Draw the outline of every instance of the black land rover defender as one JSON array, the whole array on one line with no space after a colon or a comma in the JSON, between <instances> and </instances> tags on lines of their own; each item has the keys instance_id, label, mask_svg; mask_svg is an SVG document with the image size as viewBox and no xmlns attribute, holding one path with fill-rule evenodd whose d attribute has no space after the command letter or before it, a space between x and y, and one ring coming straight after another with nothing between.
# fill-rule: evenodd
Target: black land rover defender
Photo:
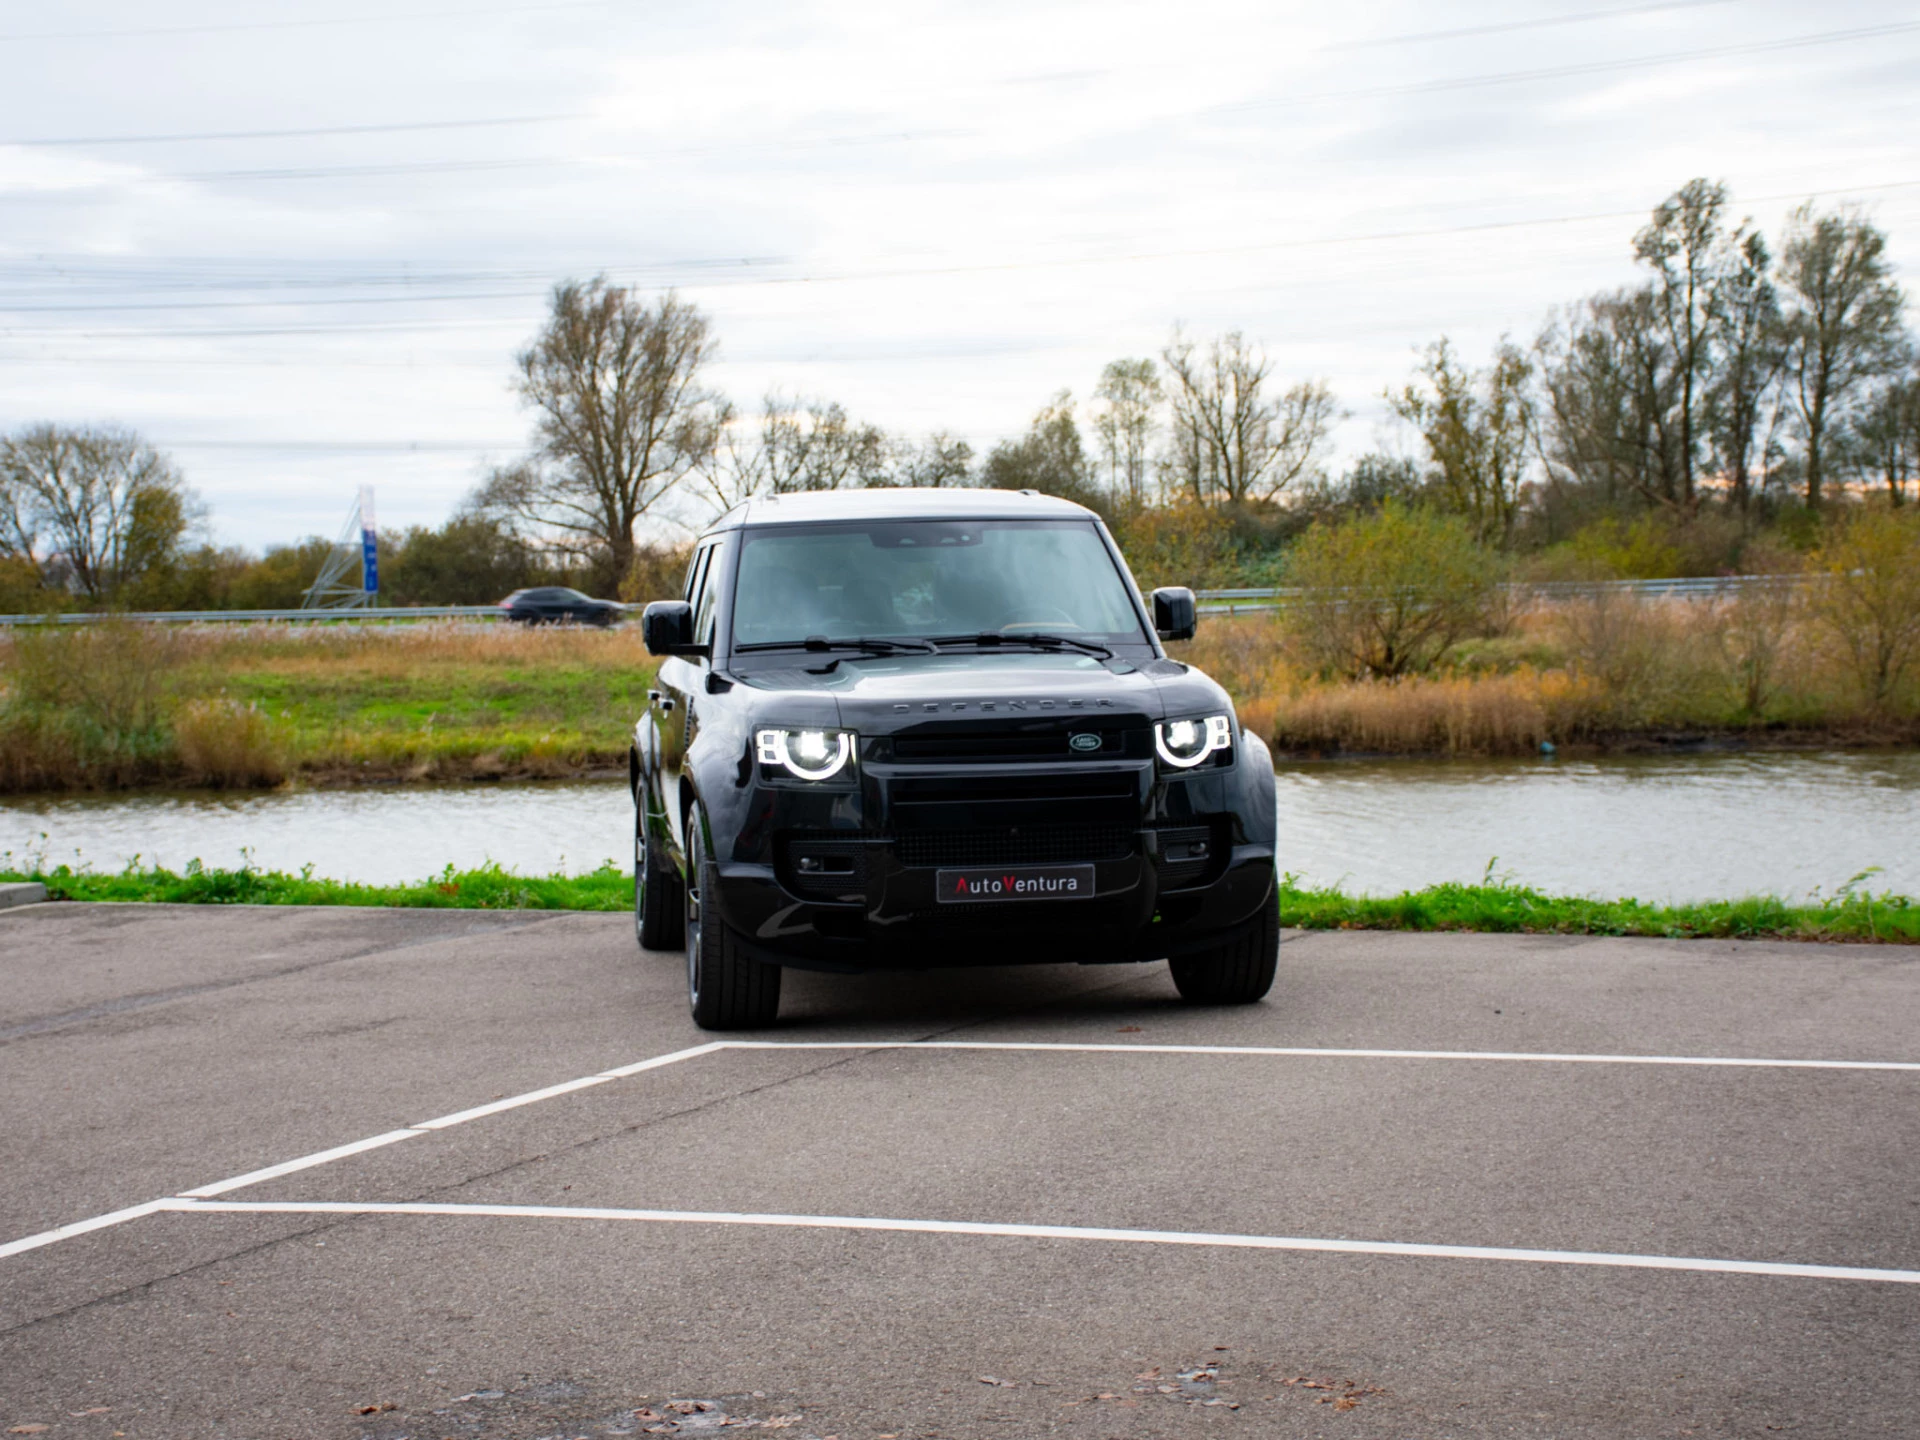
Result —
<instances>
[{"instance_id":1,"label":"black land rover defender","mask_svg":"<svg viewBox=\"0 0 1920 1440\"><path fill-rule=\"evenodd\" d=\"M1029 492L886 490L755 499L726 514L697 543L682 600L649 604L642 619L647 648L664 659L631 750L638 940L650 951L685 946L692 1017L708 1030L763 1026L775 1019L783 965L832 971L1024 962L1168 961L1180 994L1199 1003L1252 1003L1268 992L1277 962L1274 778L1266 745L1240 728L1227 693L1203 674L1166 656L1158 640L1190 637L1196 614L1190 590L1157 590L1145 604L1105 526L1086 508Z\"/></svg>"}]
</instances>

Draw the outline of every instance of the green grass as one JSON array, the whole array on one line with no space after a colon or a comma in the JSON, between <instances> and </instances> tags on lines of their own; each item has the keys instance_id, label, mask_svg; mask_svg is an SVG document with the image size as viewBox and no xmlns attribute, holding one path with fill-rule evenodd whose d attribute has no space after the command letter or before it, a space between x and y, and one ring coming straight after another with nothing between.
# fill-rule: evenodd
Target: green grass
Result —
<instances>
[{"instance_id":1,"label":"green grass","mask_svg":"<svg viewBox=\"0 0 1920 1440\"><path fill-rule=\"evenodd\" d=\"M1851 885L1829 899L1797 904L1770 897L1664 906L1629 899L1611 900L1551 896L1512 884L1439 885L1390 897L1353 896L1337 889L1304 889L1288 878L1281 887L1278 900L1282 924L1294 928L1573 934L1698 938L1920 943L1920 904L1905 896L1867 894ZM211 870L194 861L181 874L160 868L133 868L110 874L63 866L0 872L0 882L36 880L46 884L52 899L74 901L548 910L625 911L633 904L632 877L611 863L578 876L522 876L493 865L403 884L361 884L251 868Z\"/></svg>"}]
</instances>

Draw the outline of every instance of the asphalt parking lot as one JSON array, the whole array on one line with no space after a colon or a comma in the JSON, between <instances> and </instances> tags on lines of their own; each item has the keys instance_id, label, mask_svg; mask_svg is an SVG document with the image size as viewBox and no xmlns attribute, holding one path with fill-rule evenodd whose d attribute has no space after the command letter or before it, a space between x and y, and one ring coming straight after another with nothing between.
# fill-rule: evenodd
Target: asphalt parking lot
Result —
<instances>
[{"instance_id":1,"label":"asphalt parking lot","mask_svg":"<svg viewBox=\"0 0 1920 1440\"><path fill-rule=\"evenodd\" d=\"M678 957L639 955L624 916L39 905L0 914L0 1433L74 1437L356 1437L421 1440L781 1431L795 1439L945 1436L1912 1436L1920 1424L1920 956L1896 949L1342 932L1290 937L1268 1002L1229 1012L1181 1008L1162 968L1077 966L854 978L791 976L780 1028L717 1048L686 1020Z\"/></svg>"}]
</instances>

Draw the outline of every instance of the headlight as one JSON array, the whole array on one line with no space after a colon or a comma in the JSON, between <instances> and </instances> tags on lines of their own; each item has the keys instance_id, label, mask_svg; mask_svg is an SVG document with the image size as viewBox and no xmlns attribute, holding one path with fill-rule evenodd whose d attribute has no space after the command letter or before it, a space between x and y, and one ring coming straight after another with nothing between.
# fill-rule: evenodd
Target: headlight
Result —
<instances>
[{"instance_id":1,"label":"headlight","mask_svg":"<svg viewBox=\"0 0 1920 1440\"><path fill-rule=\"evenodd\" d=\"M1162 761L1179 769L1195 768L1216 753L1231 751L1231 721L1227 715L1213 715L1207 717L1158 722L1155 727L1155 743L1157 752Z\"/></svg>"},{"instance_id":2,"label":"headlight","mask_svg":"<svg viewBox=\"0 0 1920 1440\"><path fill-rule=\"evenodd\" d=\"M761 764L780 768L801 779L818 782L833 777L847 766L854 753L854 734L847 731L811 729L763 729L756 732L756 753Z\"/></svg>"}]
</instances>

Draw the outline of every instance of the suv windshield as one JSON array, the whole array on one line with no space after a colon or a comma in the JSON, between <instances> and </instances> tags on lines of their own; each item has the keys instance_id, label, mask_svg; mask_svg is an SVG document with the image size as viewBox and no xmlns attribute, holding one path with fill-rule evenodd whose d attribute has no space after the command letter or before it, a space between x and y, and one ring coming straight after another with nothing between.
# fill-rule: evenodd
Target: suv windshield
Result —
<instances>
[{"instance_id":1,"label":"suv windshield","mask_svg":"<svg viewBox=\"0 0 1920 1440\"><path fill-rule=\"evenodd\" d=\"M889 521L750 529L745 534L733 604L734 646L867 637L971 637L981 633L1048 633L1097 642L1145 643L1127 583L1091 521Z\"/></svg>"}]
</instances>

